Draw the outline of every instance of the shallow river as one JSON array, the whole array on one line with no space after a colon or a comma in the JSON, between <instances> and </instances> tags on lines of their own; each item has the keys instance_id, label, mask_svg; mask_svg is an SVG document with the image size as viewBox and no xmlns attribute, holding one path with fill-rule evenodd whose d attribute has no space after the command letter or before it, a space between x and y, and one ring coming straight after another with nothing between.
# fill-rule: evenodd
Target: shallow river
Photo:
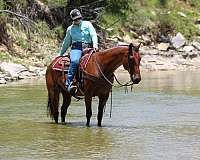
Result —
<instances>
[{"instance_id":1,"label":"shallow river","mask_svg":"<svg viewBox=\"0 0 200 160\"><path fill-rule=\"evenodd\" d=\"M93 115L91 121L91 127L87 129L86 124L84 101L77 102L73 100L66 119L68 125L55 124L47 115L46 105L47 103L47 93L44 80L32 80L15 82L8 85L0 85L0 159L18 160L31 159L103 159L158 160L195 160L200 159L200 70L193 72L157 72L143 73L140 85L135 85L132 92L125 93L124 88L113 88L113 101L112 116L110 119L110 99L108 100L102 124L102 129L96 126L97 103L99 99L93 98ZM117 77L126 77L121 74Z\"/></svg>"}]
</instances>

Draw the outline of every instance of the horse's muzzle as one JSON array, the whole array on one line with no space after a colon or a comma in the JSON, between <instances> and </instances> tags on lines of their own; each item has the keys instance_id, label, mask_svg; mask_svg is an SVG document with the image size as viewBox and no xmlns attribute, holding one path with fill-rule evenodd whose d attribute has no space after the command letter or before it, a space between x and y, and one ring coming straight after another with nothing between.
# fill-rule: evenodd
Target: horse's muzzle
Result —
<instances>
[{"instance_id":1,"label":"horse's muzzle","mask_svg":"<svg viewBox=\"0 0 200 160\"><path fill-rule=\"evenodd\" d=\"M133 83L134 84L138 84L141 80L141 76L137 75L133 76L132 75L131 79Z\"/></svg>"}]
</instances>

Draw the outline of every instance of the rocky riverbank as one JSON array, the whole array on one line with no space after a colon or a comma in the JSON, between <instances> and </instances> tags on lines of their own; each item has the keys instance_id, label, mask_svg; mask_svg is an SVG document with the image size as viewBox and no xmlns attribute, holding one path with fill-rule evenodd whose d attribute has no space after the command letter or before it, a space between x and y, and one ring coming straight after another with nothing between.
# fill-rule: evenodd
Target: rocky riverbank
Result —
<instances>
[{"instance_id":1,"label":"rocky riverbank","mask_svg":"<svg viewBox=\"0 0 200 160\"><path fill-rule=\"evenodd\" d=\"M143 56L142 57L141 65L143 69L150 70L193 70L200 69L200 43L197 41L187 42L187 41L181 33L178 33L178 34L170 39L169 42L164 42L154 45L150 47L145 47L141 48L140 52Z\"/></svg>"},{"instance_id":2,"label":"rocky riverbank","mask_svg":"<svg viewBox=\"0 0 200 160\"><path fill-rule=\"evenodd\" d=\"M160 70L164 71L167 70L195 70L200 69L200 43L196 41L190 42L192 43L187 43L184 37L179 33L174 37L173 37L170 43L160 43L155 45L143 46L140 48L140 52L142 57L141 64L141 70L151 71ZM45 75L46 67L41 65L40 67L36 66L30 64L25 66L21 64L17 64L9 62L2 62L4 61L0 62L0 84L5 84L9 82L17 80L30 78L41 77ZM121 66L119 70L123 69L121 68Z\"/></svg>"},{"instance_id":3,"label":"rocky riverbank","mask_svg":"<svg viewBox=\"0 0 200 160\"><path fill-rule=\"evenodd\" d=\"M0 84L6 84L6 83L22 79L34 78L41 77L45 75L45 72L46 68L42 67L37 67L29 66L31 67L26 67L20 64L17 64L9 62L1 62L0 65Z\"/></svg>"},{"instance_id":4,"label":"rocky riverbank","mask_svg":"<svg viewBox=\"0 0 200 160\"><path fill-rule=\"evenodd\" d=\"M200 69L200 51L196 49L195 49L188 51L181 50L179 51L171 50L165 51L161 51L155 48L147 47L143 47L140 52L141 52L142 55L141 66L143 69L151 71L156 70L193 70ZM188 46L188 48L192 48L192 46Z\"/></svg>"}]
</instances>

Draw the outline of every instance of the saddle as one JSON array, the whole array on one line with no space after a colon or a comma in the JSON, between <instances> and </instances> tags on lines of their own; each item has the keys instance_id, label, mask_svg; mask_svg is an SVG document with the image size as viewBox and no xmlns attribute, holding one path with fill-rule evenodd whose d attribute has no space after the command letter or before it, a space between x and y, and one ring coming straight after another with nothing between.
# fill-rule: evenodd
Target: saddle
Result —
<instances>
[{"instance_id":1,"label":"saddle","mask_svg":"<svg viewBox=\"0 0 200 160\"><path fill-rule=\"evenodd\" d=\"M57 57L53 60L52 65L52 69L57 71L61 71L68 72L69 67L70 63L70 60L68 56L61 56Z\"/></svg>"},{"instance_id":2,"label":"saddle","mask_svg":"<svg viewBox=\"0 0 200 160\"><path fill-rule=\"evenodd\" d=\"M82 92L84 90L83 81L83 71L84 71L91 56L94 52L93 48L87 48L83 50L81 59L80 60L80 64L78 68L77 69L76 74L74 79L74 83L80 91L81 88ZM52 69L54 70L63 72L64 71L66 75L68 73L70 62L70 60L68 56L58 56L60 57L57 57L53 60L52 65Z\"/></svg>"}]
</instances>

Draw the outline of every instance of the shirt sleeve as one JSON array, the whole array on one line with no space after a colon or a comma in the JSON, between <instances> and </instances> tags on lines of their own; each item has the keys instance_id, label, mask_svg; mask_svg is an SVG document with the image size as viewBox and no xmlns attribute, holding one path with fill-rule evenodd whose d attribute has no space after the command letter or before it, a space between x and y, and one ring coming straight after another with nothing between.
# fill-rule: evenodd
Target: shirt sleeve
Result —
<instances>
[{"instance_id":1,"label":"shirt sleeve","mask_svg":"<svg viewBox=\"0 0 200 160\"><path fill-rule=\"evenodd\" d=\"M98 48L98 41L97 34L91 22L89 22L89 29L90 35L92 39L93 45L93 47Z\"/></svg>"},{"instance_id":2,"label":"shirt sleeve","mask_svg":"<svg viewBox=\"0 0 200 160\"><path fill-rule=\"evenodd\" d=\"M64 39L61 47L59 53L60 57L61 55L62 57L67 50L71 44L72 40L70 33L70 28L68 28L66 32L66 35Z\"/></svg>"}]
</instances>

